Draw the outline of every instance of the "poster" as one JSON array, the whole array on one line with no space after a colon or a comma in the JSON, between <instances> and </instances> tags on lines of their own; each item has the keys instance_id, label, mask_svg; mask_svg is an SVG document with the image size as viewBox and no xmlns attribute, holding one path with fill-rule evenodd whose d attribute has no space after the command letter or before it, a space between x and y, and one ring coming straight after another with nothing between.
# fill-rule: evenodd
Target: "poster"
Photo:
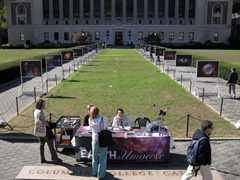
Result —
<instances>
[{"instance_id":1,"label":"poster","mask_svg":"<svg viewBox=\"0 0 240 180\"><path fill-rule=\"evenodd\" d=\"M42 75L42 61L36 61L32 60L32 61L23 60L21 61L20 62L21 73L22 77L41 77Z\"/></svg>"},{"instance_id":2,"label":"poster","mask_svg":"<svg viewBox=\"0 0 240 180\"><path fill-rule=\"evenodd\" d=\"M73 54L75 58L82 56L83 56L83 50L81 49L71 49L73 50Z\"/></svg>"},{"instance_id":3,"label":"poster","mask_svg":"<svg viewBox=\"0 0 240 180\"><path fill-rule=\"evenodd\" d=\"M176 51L164 51L164 60L175 60L176 55Z\"/></svg>"},{"instance_id":4,"label":"poster","mask_svg":"<svg viewBox=\"0 0 240 180\"><path fill-rule=\"evenodd\" d=\"M214 61L207 60L203 61L197 61L197 77L219 77L219 63L220 65L219 61Z\"/></svg>"},{"instance_id":5,"label":"poster","mask_svg":"<svg viewBox=\"0 0 240 180\"><path fill-rule=\"evenodd\" d=\"M64 61L69 61L74 60L73 51L71 50L67 51L61 51L62 59Z\"/></svg>"},{"instance_id":6,"label":"poster","mask_svg":"<svg viewBox=\"0 0 240 180\"><path fill-rule=\"evenodd\" d=\"M165 49L163 48L156 48L155 52L156 56L164 56L164 53Z\"/></svg>"},{"instance_id":7,"label":"poster","mask_svg":"<svg viewBox=\"0 0 240 180\"><path fill-rule=\"evenodd\" d=\"M88 52L91 52L92 50L92 46L88 46Z\"/></svg>"},{"instance_id":8,"label":"poster","mask_svg":"<svg viewBox=\"0 0 240 180\"><path fill-rule=\"evenodd\" d=\"M150 46L146 45L145 47L145 51L150 51Z\"/></svg>"},{"instance_id":9,"label":"poster","mask_svg":"<svg viewBox=\"0 0 240 180\"><path fill-rule=\"evenodd\" d=\"M193 66L192 65L192 55L176 55L176 66L189 67Z\"/></svg>"},{"instance_id":10,"label":"poster","mask_svg":"<svg viewBox=\"0 0 240 180\"><path fill-rule=\"evenodd\" d=\"M47 67L51 67L62 66L62 56L59 54L55 54L57 55L45 55L46 65Z\"/></svg>"}]
</instances>

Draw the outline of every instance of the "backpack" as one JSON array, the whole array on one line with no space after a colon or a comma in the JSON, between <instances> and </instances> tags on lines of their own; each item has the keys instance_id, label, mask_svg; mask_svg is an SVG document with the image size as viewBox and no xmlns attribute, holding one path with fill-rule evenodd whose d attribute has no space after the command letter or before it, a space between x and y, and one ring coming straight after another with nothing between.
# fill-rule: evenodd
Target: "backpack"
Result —
<instances>
[{"instance_id":1,"label":"backpack","mask_svg":"<svg viewBox=\"0 0 240 180\"><path fill-rule=\"evenodd\" d=\"M193 171L194 169L195 176L196 176L198 171L200 168L201 164L198 163L197 159L198 155L197 152L198 154L198 149L199 143L200 141L206 139L206 140L209 138L205 137L203 137L198 140L192 140L189 146L188 145L187 156L187 162L192 166L194 166ZM199 168L195 169L195 166L199 166Z\"/></svg>"}]
</instances>

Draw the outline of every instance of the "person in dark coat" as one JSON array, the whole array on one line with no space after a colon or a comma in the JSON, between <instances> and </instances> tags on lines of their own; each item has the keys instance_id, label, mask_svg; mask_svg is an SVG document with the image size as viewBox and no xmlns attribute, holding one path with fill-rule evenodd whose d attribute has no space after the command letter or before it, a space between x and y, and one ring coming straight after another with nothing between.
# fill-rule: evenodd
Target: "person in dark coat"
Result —
<instances>
[{"instance_id":1,"label":"person in dark coat","mask_svg":"<svg viewBox=\"0 0 240 180\"><path fill-rule=\"evenodd\" d=\"M237 82L238 78L238 73L237 75L236 69L234 66L231 70L231 74L230 72L227 83L229 87L229 94L230 98L232 98L231 95L231 89L233 90L234 98L236 98L235 90L235 86Z\"/></svg>"},{"instance_id":2,"label":"person in dark coat","mask_svg":"<svg viewBox=\"0 0 240 180\"><path fill-rule=\"evenodd\" d=\"M198 140L203 137L205 137L208 139L204 139L199 142L199 146L197 158L198 163L202 164L201 165L199 170L203 177L203 180L213 180L210 167L211 163L211 148L209 138L213 129L213 124L211 121L207 120L205 122L204 120L201 126L201 130L199 129L198 129L195 131L192 139L194 140ZM182 177L181 180L188 180L192 178L194 173L193 169L199 167L194 167L190 165L189 165L186 172L185 173Z\"/></svg>"}]
</instances>

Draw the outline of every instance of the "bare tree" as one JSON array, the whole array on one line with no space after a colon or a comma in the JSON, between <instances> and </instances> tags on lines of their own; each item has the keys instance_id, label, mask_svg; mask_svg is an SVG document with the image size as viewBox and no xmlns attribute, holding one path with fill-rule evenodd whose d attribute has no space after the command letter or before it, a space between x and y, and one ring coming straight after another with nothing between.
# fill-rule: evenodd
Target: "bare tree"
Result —
<instances>
[{"instance_id":1,"label":"bare tree","mask_svg":"<svg viewBox=\"0 0 240 180\"><path fill-rule=\"evenodd\" d=\"M91 39L91 34L89 32L79 31L81 32L77 32L73 33L72 38L71 36L71 41L74 43L78 43L87 44L91 43L92 37Z\"/></svg>"},{"instance_id":2,"label":"bare tree","mask_svg":"<svg viewBox=\"0 0 240 180\"><path fill-rule=\"evenodd\" d=\"M2 44L2 30L7 28L6 17L7 19L6 4L5 0L0 0L0 47Z\"/></svg>"}]
</instances>

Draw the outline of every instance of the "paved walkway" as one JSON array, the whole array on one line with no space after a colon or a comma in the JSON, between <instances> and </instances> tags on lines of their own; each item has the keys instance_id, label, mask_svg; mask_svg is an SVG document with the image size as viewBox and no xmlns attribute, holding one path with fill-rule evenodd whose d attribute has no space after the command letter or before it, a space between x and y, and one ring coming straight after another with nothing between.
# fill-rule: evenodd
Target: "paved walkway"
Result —
<instances>
[{"instance_id":1,"label":"paved walkway","mask_svg":"<svg viewBox=\"0 0 240 180\"><path fill-rule=\"evenodd\" d=\"M81 57L77 58L70 62L63 64L63 68L57 67L51 70L48 70L48 73L46 73L46 68L43 69L44 73L43 72L42 78L40 77L29 79L23 79L23 86L21 86L21 78L12 81L6 84L0 86L0 119L4 118L3 119L8 122L12 118L17 115L17 103L18 107L19 113L30 105L35 102L34 91L34 86L36 89L36 98L42 97L40 96L45 93L62 81L62 79L67 77L83 65L94 56L97 54L93 51ZM46 81L48 78L48 84Z\"/></svg>"},{"instance_id":2,"label":"paved walkway","mask_svg":"<svg viewBox=\"0 0 240 180\"><path fill-rule=\"evenodd\" d=\"M158 57L154 56L154 60L152 63L162 70L163 72L167 73L170 77L174 79L180 84L186 88L187 90L195 95L213 110L220 115L220 111L223 117L230 122L235 125L240 119L240 89L238 85L236 87L236 98L229 98L228 86L226 85L227 81L219 78L196 78L196 68L186 67L175 67L175 61L166 61L166 64L161 58L160 64L156 61ZM140 49L138 52L143 55L146 59L150 61L150 54ZM216 92L217 88L219 90L218 97ZM221 110L221 102L223 102L222 109L222 113ZM203 97L203 90L204 92L204 100Z\"/></svg>"},{"instance_id":3,"label":"paved walkway","mask_svg":"<svg viewBox=\"0 0 240 180\"><path fill-rule=\"evenodd\" d=\"M49 160L51 160L49 151L47 147L45 147L46 160L49 162L45 164L41 164L39 161L39 145L37 141L20 141L4 140L0 140L0 161L1 159L0 168L0 179L5 180L14 179L18 174L24 166L51 166L60 165L66 167L91 167L91 163L76 162L75 157L74 150L60 149L59 157L63 160L63 163L55 164ZM215 167L224 180L240 180L240 144L239 140L227 140L221 141L216 140L211 141L212 151L212 167ZM190 141L176 141L175 143L176 149L171 149L170 154L169 161L164 163L138 163L116 164L108 163L108 170L139 170L143 169L148 170L156 170L169 169L186 170L187 166L185 159L186 149ZM136 180L140 177L136 176L132 176L132 180ZM96 178L89 177L89 179L96 179ZM112 178L106 178L109 179L114 179Z\"/></svg>"}]
</instances>

